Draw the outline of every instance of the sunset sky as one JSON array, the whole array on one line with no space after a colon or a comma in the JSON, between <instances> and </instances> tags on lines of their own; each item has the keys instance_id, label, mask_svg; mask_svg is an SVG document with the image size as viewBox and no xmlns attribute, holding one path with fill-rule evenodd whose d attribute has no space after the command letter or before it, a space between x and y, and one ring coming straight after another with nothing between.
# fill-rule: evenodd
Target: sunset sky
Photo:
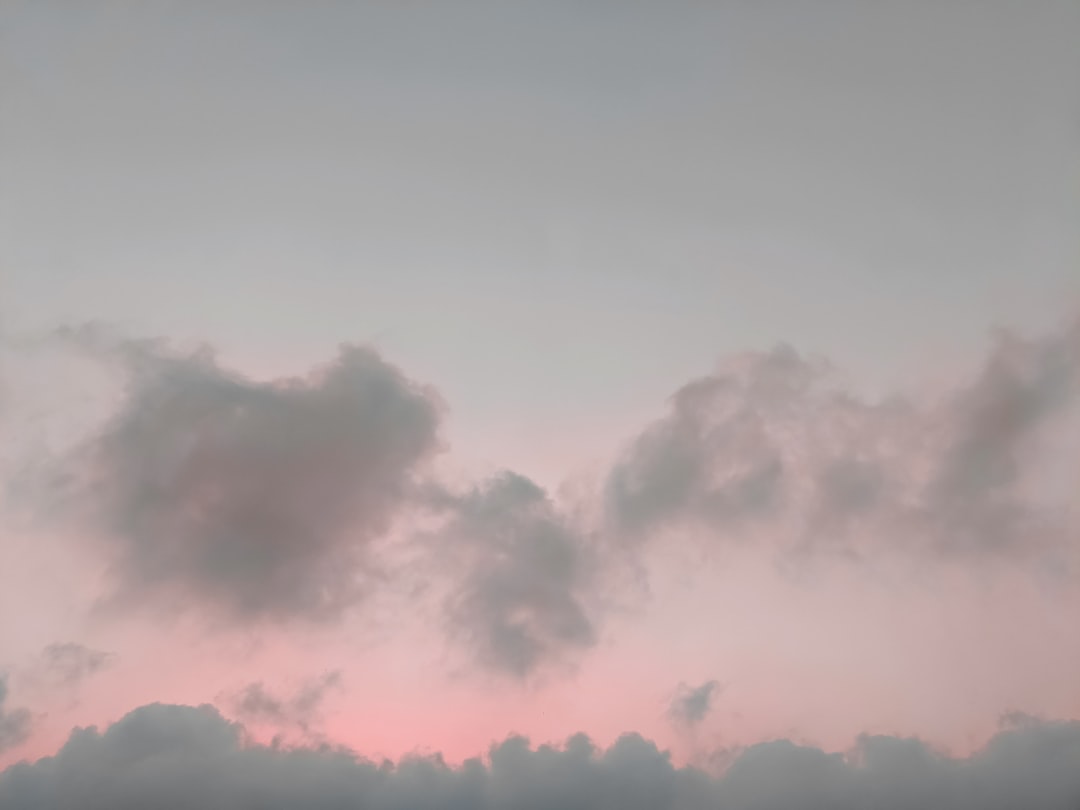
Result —
<instances>
[{"instance_id":1,"label":"sunset sky","mask_svg":"<svg viewBox=\"0 0 1080 810\"><path fill-rule=\"evenodd\" d=\"M0 0L0 786L0 810L177 808L641 808L1080 808L1080 3L1071 0L547 1Z\"/></svg>"}]
</instances>

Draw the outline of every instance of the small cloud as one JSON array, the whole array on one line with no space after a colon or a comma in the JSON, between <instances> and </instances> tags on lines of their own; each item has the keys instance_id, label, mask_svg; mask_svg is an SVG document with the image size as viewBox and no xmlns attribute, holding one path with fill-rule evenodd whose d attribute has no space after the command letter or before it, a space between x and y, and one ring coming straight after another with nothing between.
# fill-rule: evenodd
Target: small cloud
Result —
<instances>
[{"instance_id":1,"label":"small cloud","mask_svg":"<svg viewBox=\"0 0 1080 810\"><path fill-rule=\"evenodd\" d=\"M332 671L302 684L291 696L279 697L268 691L262 682L253 682L232 697L231 704L237 715L245 721L281 726L292 726L306 733L318 718L319 711L329 691L341 687L342 680L340 671Z\"/></svg>"},{"instance_id":2,"label":"small cloud","mask_svg":"<svg viewBox=\"0 0 1080 810\"><path fill-rule=\"evenodd\" d=\"M74 642L49 644L42 652L39 668L44 680L53 685L74 688L86 679L110 666L115 659L114 654L90 648Z\"/></svg>"},{"instance_id":3,"label":"small cloud","mask_svg":"<svg viewBox=\"0 0 1080 810\"><path fill-rule=\"evenodd\" d=\"M710 680L696 687L691 687L684 684L680 685L679 689L669 708L669 716L678 724L690 727L695 726L702 722L712 709L715 698L719 695L722 688L719 682L715 680Z\"/></svg>"}]
</instances>

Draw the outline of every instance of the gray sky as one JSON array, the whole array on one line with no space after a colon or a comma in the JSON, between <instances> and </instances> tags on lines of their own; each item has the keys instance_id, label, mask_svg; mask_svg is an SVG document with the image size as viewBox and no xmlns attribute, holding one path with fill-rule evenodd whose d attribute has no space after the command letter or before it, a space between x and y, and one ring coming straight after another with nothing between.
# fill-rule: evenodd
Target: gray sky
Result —
<instances>
[{"instance_id":1,"label":"gray sky","mask_svg":"<svg viewBox=\"0 0 1080 810\"><path fill-rule=\"evenodd\" d=\"M139 332L210 340L245 365L270 374L304 367L343 340L373 340L414 375L437 384L452 404L455 436L483 455L485 440L519 456L518 433L603 424L659 398L725 353L787 340L807 351L820 351L871 387L925 372L926 360L968 359L994 321L1030 325L1076 283L1080 164L1080 4L1073 2L562 3L92 3L7 0L0 5L2 314L9 330L94 318L119 322Z\"/></svg>"}]
</instances>

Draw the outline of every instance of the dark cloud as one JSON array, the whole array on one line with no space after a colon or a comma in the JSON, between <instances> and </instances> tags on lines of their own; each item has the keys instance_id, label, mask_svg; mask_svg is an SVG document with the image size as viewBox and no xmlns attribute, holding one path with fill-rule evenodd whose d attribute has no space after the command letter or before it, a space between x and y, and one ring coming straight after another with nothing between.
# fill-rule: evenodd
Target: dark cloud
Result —
<instances>
[{"instance_id":1,"label":"dark cloud","mask_svg":"<svg viewBox=\"0 0 1080 810\"><path fill-rule=\"evenodd\" d=\"M342 685L341 672L333 671L304 683L291 695L280 697L268 691L263 683L257 682L248 685L232 698L230 702L237 715L243 720L280 726L292 726L308 733L328 692Z\"/></svg>"},{"instance_id":2,"label":"dark cloud","mask_svg":"<svg viewBox=\"0 0 1080 810\"><path fill-rule=\"evenodd\" d=\"M843 756L786 741L764 743L739 752L721 776L673 766L667 754L637 735L626 735L604 751L579 734L561 747L531 747L525 739L512 738L492 748L486 761L470 760L455 769L437 756L377 764L332 747L286 749L247 744L242 727L226 722L213 708L153 705L138 709L105 730L78 729L56 756L11 767L0 775L0 806L8 810L195 810L208 807L265 807L279 810L365 808L373 810L534 810L538 808L649 810L861 810L865 808L965 810L1075 810L1080 800L1080 723L1035 723L1003 731L968 759L950 759L916 740L877 736L862 738Z\"/></svg>"},{"instance_id":3,"label":"dark cloud","mask_svg":"<svg viewBox=\"0 0 1080 810\"><path fill-rule=\"evenodd\" d=\"M671 527L703 527L711 537L743 538L749 525L774 525L777 541L801 551L846 545L865 548L867 543L902 542L906 549L946 553L1037 552L1069 543L1079 528L1060 523L1067 510L1032 498L1030 483L1054 452L1068 452L1044 441L1058 419L1080 416L1080 322L1035 340L1002 333L978 375L937 401L919 402L896 397L872 402L845 389L829 366L782 346L770 352L743 355L721 365L715 373L687 384L671 398L669 413L636 436L611 471L606 482L606 514L611 533L625 541L646 538Z\"/></svg>"},{"instance_id":4,"label":"dark cloud","mask_svg":"<svg viewBox=\"0 0 1080 810\"><path fill-rule=\"evenodd\" d=\"M715 680L709 680L696 687L681 685L669 709L669 715L677 723L688 726L696 726L712 711L713 703L721 688L719 682Z\"/></svg>"},{"instance_id":5,"label":"dark cloud","mask_svg":"<svg viewBox=\"0 0 1080 810\"><path fill-rule=\"evenodd\" d=\"M447 499L445 506L454 514L441 538L463 580L452 592L448 612L456 632L464 636L483 664L513 677L527 678L545 665L595 644L595 630L586 598L595 562L588 538L560 512L544 490L525 477L507 471L461 497Z\"/></svg>"},{"instance_id":6,"label":"dark cloud","mask_svg":"<svg viewBox=\"0 0 1080 810\"><path fill-rule=\"evenodd\" d=\"M31 724L31 713L25 709L11 709L7 708L8 688L6 675L0 673L0 752L16 747L25 741L29 736Z\"/></svg>"},{"instance_id":7,"label":"dark cloud","mask_svg":"<svg viewBox=\"0 0 1080 810\"><path fill-rule=\"evenodd\" d=\"M413 383L371 349L343 346L334 360L302 377L259 383L222 367L209 349L182 353L159 341L118 340L91 328L64 337L119 362L128 379L121 409L67 469L74 502L111 542L112 564L122 599L163 599L171 605L207 607L228 620L335 619L360 596L365 545L388 529L419 467L437 450L441 405L432 391Z\"/></svg>"},{"instance_id":8,"label":"dark cloud","mask_svg":"<svg viewBox=\"0 0 1080 810\"><path fill-rule=\"evenodd\" d=\"M87 678L110 666L115 656L110 653L93 649L74 642L49 644L42 652L39 669L46 680L56 685L66 687L75 687Z\"/></svg>"}]
</instances>

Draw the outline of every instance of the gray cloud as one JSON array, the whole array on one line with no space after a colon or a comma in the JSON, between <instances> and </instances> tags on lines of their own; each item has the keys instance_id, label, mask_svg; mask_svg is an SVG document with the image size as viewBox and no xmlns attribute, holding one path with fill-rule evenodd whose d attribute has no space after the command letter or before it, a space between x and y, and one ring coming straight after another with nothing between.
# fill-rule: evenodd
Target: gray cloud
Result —
<instances>
[{"instance_id":1,"label":"gray cloud","mask_svg":"<svg viewBox=\"0 0 1080 810\"><path fill-rule=\"evenodd\" d=\"M941 523L951 546L987 545L1009 549L1023 540L1043 533L1042 518L1017 489L1033 439L1047 422L1063 411L1076 408L1080 367L1080 321L1061 333L1040 339L1026 339L1000 331L994 350L974 382L956 393L945 410L949 434L926 492L925 506Z\"/></svg>"},{"instance_id":2,"label":"gray cloud","mask_svg":"<svg viewBox=\"0 0 1080 810\"><path fill-rule=\"evenodd\" d=\"M709 680L696 687L681 685L669 708L669 715L675 722L688 726L694 726L700 723L712 709L713 703L721 688L719 682L715 680Z\"/></svg>"},{"instance_id":3,"label":"gray cloud","mask_svg":"<svg viewBox=\"0 0 1080 810\"><path fill-rule=\"evenodd\" d=\"M542 488L520 474L505 472L464 495L447 500L454 515L439 538L448 544L463 579L451 595L448 612L455 632L464 636L482 663L512 677L527 678L546 664L594 645L596 632L585 595L596 563L587 537L558 509Z\"/></svg>"},{"instance_id":4,"label":"gray cloud","mask_svg":"<svg viewBox=\"0 0 1080 810\"><path fill-rule=\"evenodd\" d=\"M46 680L58 686L75 687L85 679L106 668L111 664L115 656L110 653L90 648L74 642L49 644L42 652L39 669Z\"/></svg>"},{"instance_id":5,"label":"gray cloud","mask_svg":"<svg viewBox=\"0 0 1080 810\"><path fill-rule=\"evenodd\" d=\"M7 676L0 673L0 752L16 747L25 741L29 736L31 724L31 713L26 709L9 709L6 705L8 694Z\"/></svg>"},{"instance_id":6,"label":"gray cloud","mask_svg":"<svg viewBox=\"0 0 1080 810\"><path fill-rule=\"evenodd\" d=\"M611 471L607 487L609 507L617 532L636 537L674 522L696 521L718 526L775 513L782 505L787 479L778 438L769 431L775 422L792 416L822 372L785 345L770 352L746 355L735 360L727 370L689 382L672 396L669 414L647 428L634 440L625 456Z\"/></svg>"},{"instance_id":7,"label":"gray cloud","mask_svg":"<svg viewBox=\"0 0 1080 810\"><path fill-rule=\"evenodd\" d=\"M11 810L134 810L145 807L179 810L213 807L327 808L447 810L619 807L628 810L760 810L861 810L867 807L913 810L930 807L946 810L1075 810L1080 796L1080 723L1033 723L1007 728L967 759L950 759L917 740L878 736L863 737L846 754L835 754L783 740L756 745L737 753L728 769L719 775L673 766L667 754L638 735L626 735L604 751L579 734L560 747L532 747L523 738L511 738L491 748L487 760L473 759L454 769L437 756L377 764L328 746L288 749L247 744L243 727L225 721L213 708L155 705L139 708L103 731L78 729L55 757L13 766L0 774L0 805Z\"/></svg>"},{"instance_id":8,"label":"gray cloud","mask_svg":"<svg viewBox=\"0 0 1080 810\"><path fill-rule=\"evenodd\" d=\"M1080 415L1080 322L1037 340L1002 333L979 373L936 402L898 398L871 401L847 391L827 364L800 355L788 347L736 357L710 375L687 384L672 397L669 412L633 439L605 482L607 522L614 535L633 542L673 527L696 526L716 537L739 537L746 525L774 524L779 541L801 551L829 547L865 548L871 542L903 541L907 549L952 553L1038 553L1066 545L1079 528L1061 525L1063 510L1031 498L1030 483L1056 448L1038 443L1060 418Z\"/></svg>"},{"instance_id":9,"label":"gray cloud","mask_svg":"<svg viewBox=\"0 0 1080 810\"><path fill-rule=\"evenodd\" d=\"M229 620L334 619L359 598L365 546L387 529L421 464L437 450L441 406L433 391L415 384L371 350L345 345L333 361L301 377L257 383L222 367L208 349L183 353L159 341L119 340L93 329L68 332L66 338L119 362L128 382L122 408L67 468L71 501L108 538L121 599L163 599L173 605L208 607Z\"/></svg>"},{"instance_id":10,"label":"gray cloud","mask_svg":"<svg viewBox=\"0 0 1080 810\"><path fill-rule=\"evenodd\" d=\"M282 698L268 691L262 682L255 682L248 685L232 698L231 705L239 717L247 721L262 722L280 726L293 726L305 732L309 731L328 692L342 685L341 672L333 671L304 683L291 695Z\"/></svg>"}]
</instances>

